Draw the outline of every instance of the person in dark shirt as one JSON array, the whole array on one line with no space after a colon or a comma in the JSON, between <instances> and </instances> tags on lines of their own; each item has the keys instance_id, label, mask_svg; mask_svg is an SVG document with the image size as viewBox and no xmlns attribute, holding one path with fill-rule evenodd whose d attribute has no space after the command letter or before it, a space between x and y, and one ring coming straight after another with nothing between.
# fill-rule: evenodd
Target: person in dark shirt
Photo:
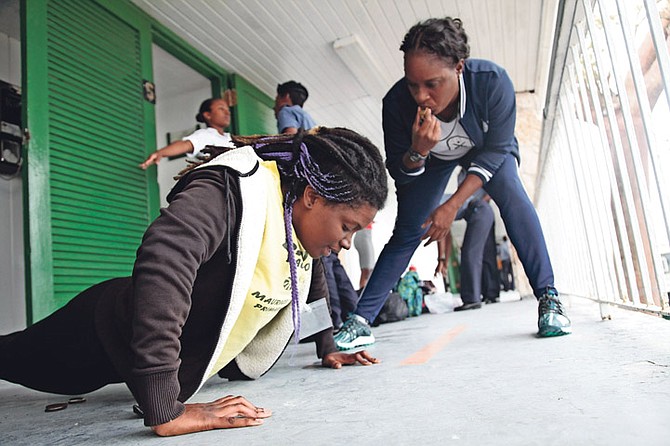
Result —
<instances>
[{"instance_id":1,"label":"person in dark shirt","mask_svg":"<svg viewBox=\"0 0 670 446\"><path fill-rule=\"evenodd\" d=\"M496 203L538 301L538 337L566 335L571 332L571 325L554 286L554 274L539 218L518 176L519 147L514 134L516 113L514 88L506 70L492 62L469 58L468 37L459 18L431 18L413 26L405 36L400 48L404 55L405 76L392 87L383 100L383 124L387 169L395 181L398 204L397 218L392 236L380 255L370 279L358 303L356 311L335 337L338 348L347 349L375 342L369 326L382 307L389 291L406 268L413 253L423 239L428 244L446 237L458 210L469 197L482 187ZM468 174L451 198L440 206L439 201L453 171L460 164Z\"/></svg>"}]
</instances>

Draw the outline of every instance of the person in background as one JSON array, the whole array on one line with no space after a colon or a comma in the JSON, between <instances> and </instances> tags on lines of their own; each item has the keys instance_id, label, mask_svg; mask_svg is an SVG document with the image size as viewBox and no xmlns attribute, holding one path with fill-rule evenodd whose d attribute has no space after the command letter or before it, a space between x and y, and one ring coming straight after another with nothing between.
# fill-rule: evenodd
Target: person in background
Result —
<instances>
[{"instance_id":1,"label":"person in background","mask_svg":"<svg viewBox=\"0 0 670 446\"><path fill-rule=\"evenodd\" d=\"M445 238L437 241L438 251L438 256L437 263L434 274L436 278L438 274L442 276L445 292L450 291L451 285L449 275L449 264L453 248L453 243L452 234L450 231Z\"/></svg>"},{"instance_id":2,"label":"person in background","mask_svg":"<svg viewBox=\"0 0 670 446\"><path fill-rule=\"evenodd\" d=\"M510 291L515 289L513 267L512 269L511 255L508 237L504 235L501 242L498 246L498 257L501 262L500 274L503 291Z\"/></svg>"},{"instance_id":3,"label":"person in background","mask_svg":"<svg viewBox=\"0 0 670 446\"><path fill-rule=\"evenodd\" d=\"M277 122L277 128L279 133L290 134L295 134L300 129L308 130L316 126L315 122L309 114L302 108L309 95L307 90L301 83L291 80L277 86L277 95L275 99L274 111Z\"/></svg>"},{"instance_id":4,"label":"person in background","mask_svg":"<svg viewBox=\"0 0 670 446\"><path fill-rule=\"evenodd\" d=\"M274 109L279 133L286 134L294 134L301 130L307 131L317 126L311 116L302 108L309 95L307 89L300 83L292 80L277 86L277 94ZM322 258L329 294L331 306L331 319L336 330L340 328L344 320L355 307L358 297L344 268L339 259L337 252L333 252Z\"/></svg>"},{"instance_id":5,"label":"person in background","mask_svg":"<svg viewBox=\"0 0 670 446\"><path fill-rule=\"evenodd\" d=\"M339 329L350 313L354 311L359 297L338 257L337 252L332 252L327 256L323 256L322 258L329 295L331 307L331 317L335 331Z\"/></svg>"},{"instance_id":6,"label":"person in background","mask_svg":"<svg viewBox=\"0 0 670 446\"><path fill-rule=\"evenodd\" d=\"M484 248L482 259L482 283L481 287L482 301L488 304L492 303L496 303L500 301L500 293L499 272L497 262L497 255L495 239L495 220L490 228ZM490 209L490 197L487 195L484 199Z\"/></svg>"},{"instance_id":7,"label":"person in background","mask_svg":"<svg viewBox=\"0 0 670 446\"><path fill-rule=\"evenodd\" d=\"M227 101L220 98L213 98L203 101L196 116L196 121L207 125L206 128L197 130L190 135L185 137L181 141L176 141L152 153L140 166L144 170L154 164L158 164L163 157L172 157L187 154L191 159L195 159L200 152L208 145L217 146L232 146L231 135L224 130L230 125L231 115Z\"/></svg>"},{"instance_id":8,"label":"person in background","mask_svg":"<svg viewBox=\"0 0 670 446\"><path fill-rule=\"evenodd\" d=\"M494 224L495 216L490 204L481 193L476 193L463 209L457 213L456 219L464 219L467 224L461 251L461 262L460 266L461 280L461 295L462 305L454 308L454 311L472 310L481 308L482 299L488 302L488 299L495 300L495 296L491 289L491 270L496 271ZM490 258L493 252L493 259ZM496 280L495 285L499 285Z\"/></svg>"},{"instance_id":9,"label":"person in background","mask_svg":"<svg viewBox=\"0 0 670 446\"><path fill-rule=\"evenodd\" d=\"M400 48L404 55L405 76L392 87L383 100L383 124L387 169L395 181L398 209L393 234L380 255L355 312L335 337L340 349L354 348L362 344L356 339L360 337L368 343L373 338L369 325L381 308L389 291L407 266L412 254L423 238L427 244L445 238L459 208L474 192L483 187L497 204L509 236L517 251L538 302L537 334L541 337L566 335L572 332L571 325L555 287L553 270L539 219L518 175L519 148L514 134L516 114L515 93L511 80L503 68L487 60L469 59L469 43L461 19L447 18L430 18L413 26L405 36ZM468 175L445 204L438 203L456 165L464 166Z\"/></svg>"},{"instance_id":10,"label":"person in background","mask_svg":"<svg viewBox=\"0 0 670 446\"><path fill-rule=\"evenodd\" d=\"M275 364L292 337L299 338L301 305L328 296L320 257L350 247L353 234L368 225L387 198L387 182L381 155L372 142L350 130L321 128L315 133L235 139L238 148L211 147L203 152L211 156L184 174L168 196L169 204L146 231L136 257L132 276L108 280L85 290L53 314L22 331L0 337L0 378L40 391L70 395L91 392L111 383L126 382L144 415L144 424L163 437L214 429L259 425L273 413L240 397L227 396L209 403L187 403L205 382L216 374L227 379L257 379ZM378 362L365 351L347 355L337 352L330 327L316 334L317 353L325 367L336 368L357 362L366 365Z\"/></svg>"},{"instance_id":11,"label":"person in background","mask_svg":"<svg viewBox=\"0 0 670 446\"><path fill-rule=\"evenodd\" d=\"M494 232L495 224L495 215L489 203L490 197L480 188L461 207L455 216L455 220L465 220L467 224L460 251L460 294L462 305L455 307L454 311L472 310L481 308L482 301L496 303L499 292L496 258L495 236ZM441 272L440 267L447 256L445 239L440 239L437 244L438 248L438 263L436 270ZM462 170L459 175L459 181L464 180L466 172ZM450 198L451 194L444 194L441 202L445 202Z\"/></svg>"},{"instance_id":12,"label":"person in background","mask_svg":"<svg viewBox=\"0 0 670 446\"><path fill-rule=\"evenodd\" d=\"M374 247L372 241L372 232L373 222L365 228L358 232L354 238L354 245L359 255L359 262L361 273L360 272L359 288L361 290L365 287L374 267L375 262Z\"/></svg>"}]
</instances>

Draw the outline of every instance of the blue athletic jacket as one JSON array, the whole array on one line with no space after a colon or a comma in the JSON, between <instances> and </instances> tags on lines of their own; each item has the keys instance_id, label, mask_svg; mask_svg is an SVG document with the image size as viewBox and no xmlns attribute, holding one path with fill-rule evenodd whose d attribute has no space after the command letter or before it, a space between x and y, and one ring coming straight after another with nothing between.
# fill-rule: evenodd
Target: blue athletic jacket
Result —
<instances>
[{"instance_id":1,"label":"blue athletic jacket","mask_svg":"<svg viewBox=\"0 0 670 446\"><path fill-rule=\"evenodd\" d=\"M466 92L466 107L460 123L476 146L462 158L469 165L468 172L480 177L484 184L488 182L503 162L507 154L512 153L519 161L519 149L514 133L516 115L515 94L511 80L503 68L490 61L477 59L466 59L464 70L462 74ZM412 97L403 77L392 87L383 99L383 126L387 169L398 185L412 182L417 177L406 174L401 168L403 155L411 146L412 127L418 106Z\"/></svg>"}]
</instances>

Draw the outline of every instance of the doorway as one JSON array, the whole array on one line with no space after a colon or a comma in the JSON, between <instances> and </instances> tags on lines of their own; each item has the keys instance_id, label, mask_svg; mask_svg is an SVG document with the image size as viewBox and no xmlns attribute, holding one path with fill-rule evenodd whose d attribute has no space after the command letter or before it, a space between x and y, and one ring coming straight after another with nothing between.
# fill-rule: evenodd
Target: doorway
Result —
<instances>
[{"instance_id":1,"label":"doorway","mask_svg":"<svg viewBox=\"0 0 670 446\"><path fill-rule=\"evenodd\" d=\"M211 81L154 43L152 49L153 71L156 88L156 137L157 149L165 146L190 134L198 128L198 123L195 118L202 101L212 97L212 86ZM185 155L172 159L161 160L157 167L157 178L159 189L161 208L167 205L166 196L175 184L174 176L187 165Z\"/></svg>"}]
</instances>

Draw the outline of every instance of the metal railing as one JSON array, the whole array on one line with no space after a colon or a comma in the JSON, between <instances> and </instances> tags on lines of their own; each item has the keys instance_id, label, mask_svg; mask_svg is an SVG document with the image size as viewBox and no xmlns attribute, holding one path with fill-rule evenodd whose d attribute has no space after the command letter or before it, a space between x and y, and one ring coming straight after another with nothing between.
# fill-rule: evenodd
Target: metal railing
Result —
<instances>
[{"instance_id":1,"label":"metal railing","mask_svg":"<svg viewBox=\"0 0 670 446\"><path fill-rule=\"evenodd\" d=\"M670 267L670 151L670 0L565 0L560 3L561 12L555 39L552 72L544 114L536 203L545 231L559 288L566 293L628 308L656 313L670 318Z\"/></svg>"}]
</instances>

